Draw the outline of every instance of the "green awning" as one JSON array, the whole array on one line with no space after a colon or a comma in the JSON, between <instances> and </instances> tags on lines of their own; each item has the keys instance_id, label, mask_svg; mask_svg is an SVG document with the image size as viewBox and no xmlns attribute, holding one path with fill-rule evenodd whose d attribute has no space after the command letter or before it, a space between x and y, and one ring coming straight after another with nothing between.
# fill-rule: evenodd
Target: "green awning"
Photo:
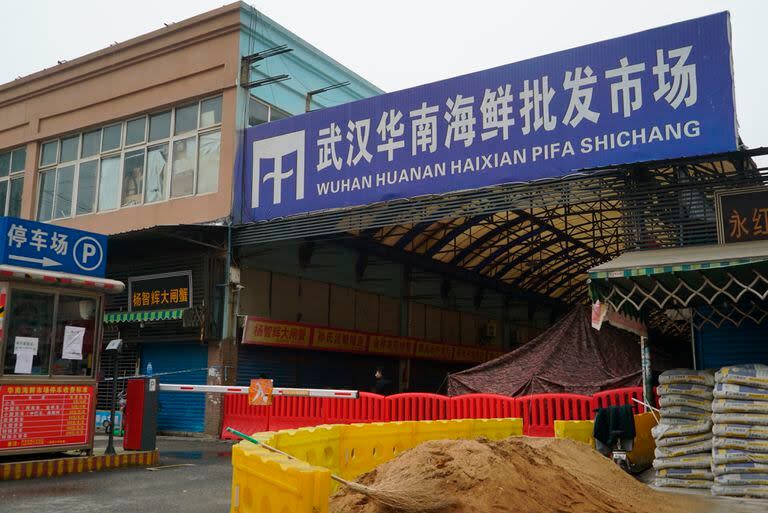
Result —
<instances>
[{"instance_id":1,"label":"green awning","mask_svg":"<svg viewBox=\"0 0 768 513\"><path fill-rule=\"evenodd\" d=\"M120 323L157 321L168 320L182 320L184 309L172 309L170 310L139 311L137 312L107 312L104 316L104 324Z\"/></svg>"},{"instance_id":2,"label":"green awning","mask_svg":"<svg viewBox=\"0 0 768 513\"><path fill-rule=\"evenodd\" d=\"M608 303L617 311L634 315L645 313L650 309L676 309L718 304L725 302L734 304L753 301L764 301L768 295L768 240L731 244L693 246L678 248L629 252L611 261L589 270L591 300Z\"/></svg>"}]
</instances>

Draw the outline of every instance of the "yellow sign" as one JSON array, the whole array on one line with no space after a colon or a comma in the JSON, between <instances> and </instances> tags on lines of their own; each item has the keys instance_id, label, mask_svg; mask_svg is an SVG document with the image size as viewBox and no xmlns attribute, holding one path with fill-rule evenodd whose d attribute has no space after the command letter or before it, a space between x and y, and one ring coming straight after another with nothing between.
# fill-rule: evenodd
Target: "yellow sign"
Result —
<instances>
[{"instance_id":1,"label":"yellow sign","mask_svg":"<svg viewBox=\"0 0 768 513\"><path fill-rule=\"evenodd\" d=\"M272 404L273 380L269 379L252 379L249 386L248 403L253 406L268 406Z\"/></svg>"}]
</instances>

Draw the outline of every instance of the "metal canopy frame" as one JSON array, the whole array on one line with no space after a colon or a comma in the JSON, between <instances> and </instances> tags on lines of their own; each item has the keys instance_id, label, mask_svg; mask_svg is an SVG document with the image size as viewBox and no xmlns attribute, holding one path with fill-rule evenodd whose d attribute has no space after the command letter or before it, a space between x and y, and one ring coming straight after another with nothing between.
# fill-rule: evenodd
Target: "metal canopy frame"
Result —
<instances>
[{"instance_id":1,"label":"metal canopy frame","mask_svg":"<svg viewBox=\"0 0 768 513\"><path fill-rule=\"evenodd\" d=\"M587 270L629 250L683 246L716 242L714 195L715 190L767 184L762 171L755 166L750 156L768 153L763 149L708 157L595 170L553 180L511 184L470 191L375 204L370 206L321 212L235 227L232 244L242 247L290 239L313 240L329 238L359 250L405 262L442 275L446 279L453 277L499 290L513 298L526 298L532 301L565 304L587 302Z\"/></svg>"}]
</instances>

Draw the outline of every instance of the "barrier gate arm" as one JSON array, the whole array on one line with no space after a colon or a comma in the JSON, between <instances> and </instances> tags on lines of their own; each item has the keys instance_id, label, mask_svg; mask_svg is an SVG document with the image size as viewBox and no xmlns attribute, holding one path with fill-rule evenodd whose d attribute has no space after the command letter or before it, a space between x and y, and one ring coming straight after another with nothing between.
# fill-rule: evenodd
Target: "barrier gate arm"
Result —
<instances>
[{"instance_id":1,"label":"barrier gate arm","mask_svg":"<svg viewBox=\"0 0 768 513\"><path fill-rule=\"evenodd\" d=\"M313 397L328 398L355 399L359 398L359 392L355 390L317 389L288 388L282 387L274 387L272 391L273 396ZM159 391L170 392L190 392L213 393L249 394L249 386L198 385L170 384L164 384L160 383L158 386Z\"/></svg>"}]
</instances>

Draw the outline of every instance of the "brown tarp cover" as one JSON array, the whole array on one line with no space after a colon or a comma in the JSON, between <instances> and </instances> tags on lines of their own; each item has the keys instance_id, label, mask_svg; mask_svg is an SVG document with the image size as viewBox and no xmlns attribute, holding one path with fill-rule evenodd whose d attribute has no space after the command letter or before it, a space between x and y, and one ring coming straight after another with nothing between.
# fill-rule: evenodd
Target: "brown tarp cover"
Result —
<instances>
[{"instance_id":1,"label":"brown tarp cover","mask_svg":"<svg viewBox=\"0 0 768 513\"><path fill-rule=\"evenodd\" d=\"M602 390L642 385L639 337L604 323L599 332L591 327L591 309L586 306L578 306L549 329L528 343L505 355L472 368L450 375L448 382L448 394L452 396L470 393L491 393L516 396L544 393L572 393L589 395Z\"/></svg>"}]
</instances>

